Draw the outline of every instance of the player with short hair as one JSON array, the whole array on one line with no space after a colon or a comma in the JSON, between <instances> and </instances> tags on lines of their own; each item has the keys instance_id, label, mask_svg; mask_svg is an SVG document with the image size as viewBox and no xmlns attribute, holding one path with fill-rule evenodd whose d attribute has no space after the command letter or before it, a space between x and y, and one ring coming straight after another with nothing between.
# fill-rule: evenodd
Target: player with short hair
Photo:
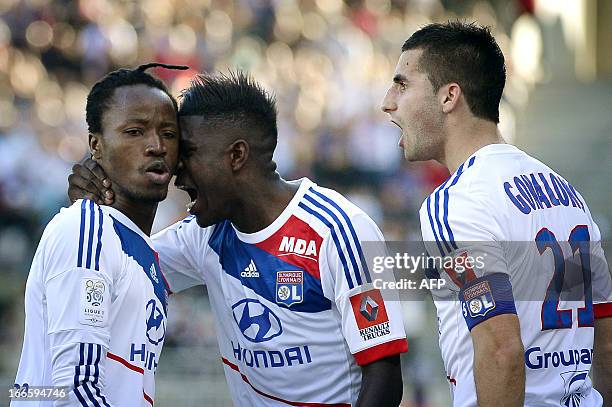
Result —
<instances>
[{"instance_id":1,"label":"player with short hair","mask_svg":"<svg viewBox=\"0 0 612 407\"><path fill-rule=\"evenodd\" d=\"M612 403L612 288L609 272L600 243L601 236L582 196L562 177L544 164L503 140L498 129L499 109L506 74L503 54L488 29L472 24L451 22L444 24L430 24L417 31L404 43L391 85L381 107L401 130L400 145L409 161L436 160L447 167L452 175L425 200L420 211L423 239L431 259L451 257L453 264L429 269L430 277L443 277L447 283L444 288L432 291L438 314L441 350L455 406L602 406L602 397ZM464 259L484 259L482 268ZM594 367L595 389L587 374ZM456 267L461 261L465 267Z\"/></svg>"},{"instance_id":2,"label":"player with short hair","mask_svg":"<svg viewBox=\"0 0 612 407\"><path fill-rule=\"evenodd\" d=\"M176 102L162 82L145 71L150 67L187 68L153 63L133 69L122 69L109 73L93 86L87 98L86 115L89 132L89 147L93 158L114 183L115 201L111 206L98 205L90 200L79 200L55 216L45 229L31 266L25 293L25 336L15 387L24 390L34 387L66 386L68 399L53 402L13 401L11 405L98 406L153 406L155 386L154 376L165 336L168 288L160 269L158 260L149 236L158 203L166 197L169 182L178 162L179 133Z\"/></svg>"},{"instance_id":3,"label":"player with short hair","mask_svg":"<svg viewBox=\"0 0 612 407\"><path fill-rule=\"evenodd\" d=\"M206 283L214 315L220 350L231 395L235 406L284 406L291 405L344 406L396 406L401 402L402 386L399 353L408 351L399 304L394 297L373 288L362 245L363 241L382 242L384 238L375 224L364 212L335 191L321 187L309 180L284 181L276 171L273 155L277 140L275 101L256 83L242 73L225 76L199 75L183 93L179 111L181 130L181 167L178 171L176 185L190 194L189 217L154 236L153 242L160 255L160 262L173 292ZM81 196L94 175L84 167L78 167L71 181L73 198ZM89 190L101 198L103 189ZM95 169L99 180L105 176Z\"/></svg>"}]
</instances>

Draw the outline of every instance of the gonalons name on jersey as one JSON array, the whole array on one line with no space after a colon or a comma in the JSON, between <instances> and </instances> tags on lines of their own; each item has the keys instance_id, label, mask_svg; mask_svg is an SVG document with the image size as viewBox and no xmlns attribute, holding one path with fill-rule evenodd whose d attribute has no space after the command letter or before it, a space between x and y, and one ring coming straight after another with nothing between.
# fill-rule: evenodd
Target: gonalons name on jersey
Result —
<instances>
[{"instance_id":1,"label":"gonalons name on jersey","mask_svg":"<svg viewBox=\"0 0 612 407\"><path fill-rule=\"evenodd\" d=\"M557 174L551 173L545 175L539 171L539 173L521 174L513 177L512 181L507 181L503 184L506 194L514 206L515 206L524 214L528 214L533 210L547 209L559 206L567 206L571 205L584 211L584 204L573 186Z\"/></svg>"}]
</instances>

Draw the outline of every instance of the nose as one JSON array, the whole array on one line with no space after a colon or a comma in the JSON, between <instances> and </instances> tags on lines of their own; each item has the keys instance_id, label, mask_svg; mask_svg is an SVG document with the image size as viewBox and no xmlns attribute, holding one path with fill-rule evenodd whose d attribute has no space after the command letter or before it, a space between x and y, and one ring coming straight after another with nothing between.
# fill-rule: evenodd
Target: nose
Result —
<instances>
[{"instance_id":1,"label":"nose","mask_svg":"<svg viewBox=\"0 0 612 407\"><path fill-rule=\"evenodd\" d=\"M163 137L155 132L152 132L151 136L147 140L147 144L144 152L148 155L159 156L165 156L167 152L166 146Z\"/></svg>"},{"instance_id":2,"label":"nose","mask_svg":"<svg viewBox=\"0 0 612 407\"><path fill-rule=\"evenodd\" d=\"M392 89L389 89L386 93L383 99L381 106L381 110L386 113L390 113L393 111L397 110L397 105L392 94Z\"/></svg>"}]
</instances>

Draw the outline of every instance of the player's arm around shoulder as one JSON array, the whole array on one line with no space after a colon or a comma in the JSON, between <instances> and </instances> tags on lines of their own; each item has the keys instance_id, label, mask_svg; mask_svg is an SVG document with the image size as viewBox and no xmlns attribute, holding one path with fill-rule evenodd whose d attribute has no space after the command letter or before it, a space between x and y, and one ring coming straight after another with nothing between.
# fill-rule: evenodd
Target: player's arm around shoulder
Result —
<instances>
[{"instance_id":1,"label":"player's arm around shoulder","mask_svg":"<svg viewBox=\"0 0 612 407\"><path fill-rule=\"evenodd\" d=\"M42 279L47 309L47 329L49 345L52 357L52 381L54 386L69 386L69 399L56 405L81 405L87 400L92 403L107 406L104 370L106 354L110 341L110 328L112 304L116 295L118 282L122 277L124 268L118 244L112 237L112 221L93 201L83 200L62 211L47 228L41 242L43 252L41 257L43 274Z\"/></svg>"},{"instance_id":2,"label":"player's arm around shoulder","mask_svg":"<svg viewBox=\"0 0 612 407\"><path fill-rule=\"evenodd\" d=\"M362 371L362 381L357 406L398 406L402 397L402 382L400 360L400 353L407 351L408 346L405 335L399 302L393 296L375 289L372 283L372 274L368 267L368 257L370 249L377 251L384 247L384 237L372 219L360 210L352 210L340 223L335 238L327 236L324 251L333 286L333 298L341 315L344 338ZM376 309L376 313L365 317L361 310L366 302ZM371 309L366 307L366 313Z\"/></svg>"},{"instance_id":3,"label":"player's arm around shoulder","mask_svg":"<svg viewBox=\"0 0 612 407\"><path fill-rule=\"evenodd\" d=\"M153 245L159 256L160 265L172 293L176 293L196 285L206 284L205 274L207 254L211 251L208 242L216 226L203 228L198 225L195 216L190 215L157 233L152 236Z\"/></svg>"}]
</instances>

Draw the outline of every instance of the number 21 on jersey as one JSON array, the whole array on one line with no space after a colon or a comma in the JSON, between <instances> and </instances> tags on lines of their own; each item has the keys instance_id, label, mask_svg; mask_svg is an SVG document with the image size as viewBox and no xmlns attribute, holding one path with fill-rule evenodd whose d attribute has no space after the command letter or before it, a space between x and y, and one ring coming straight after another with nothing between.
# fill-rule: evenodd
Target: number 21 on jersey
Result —
<instances>
[{"instance_id":1,"label":"number 21 on jersey","mask_svg":"<svg viewBox=\"0 0 612 407\"><path fill-rule=\"evenodd\" d=\"M573 309L559 309L559 301L564 282L567 262L560 245L554 233L546 228L542 228L537 234L535 240L538 251L542 256L548 249L552 252L554 264L553 276L548 286L541 310L542 330L572 328L573 316ZM590 235L587 225L578 225L571 232L568 239L572 255L579 254L584 290L584 307L578 309L578 327L592 327L594 323L590 255Z\"/></svg>"}]
</instances>

